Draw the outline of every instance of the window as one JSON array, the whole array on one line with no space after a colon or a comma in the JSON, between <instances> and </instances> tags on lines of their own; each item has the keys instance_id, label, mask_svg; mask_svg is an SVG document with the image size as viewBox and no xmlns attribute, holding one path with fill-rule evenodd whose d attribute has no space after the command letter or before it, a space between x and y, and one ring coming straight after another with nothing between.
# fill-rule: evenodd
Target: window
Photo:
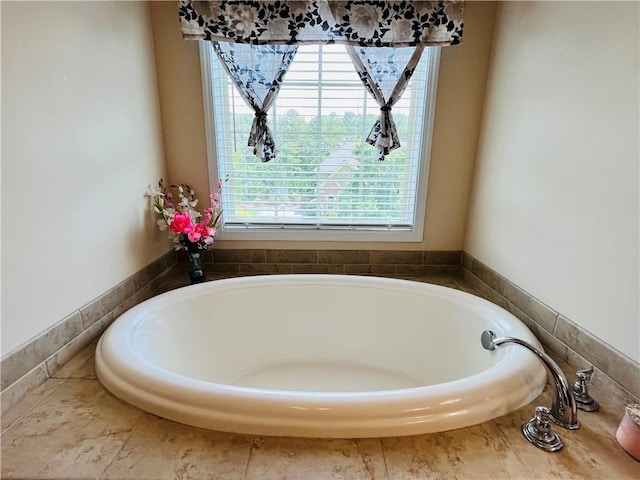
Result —
<instances>
[{"instance_id":1,"label":"window","mask_svg":"<svg viewBox=\"0 0 640 480\"><path fill-rule=\"evenodd\" d=\"M286 76L278 97L267 116L278 150L276 158L263 164L246 144L254 114L246 105L227 76L208 42L201 42L201 53L211 185L228 176L229 180L223 191L224 222L219 239L264 239L362 241L422 241L424 211L439 51L438 47L426 48L403 97L392 108L402 147L393 151L381 163L377 158L377 150L364 141L378 117L379 107L366 91L343 45L301 45Z\"/></svg>"}]
</instances>

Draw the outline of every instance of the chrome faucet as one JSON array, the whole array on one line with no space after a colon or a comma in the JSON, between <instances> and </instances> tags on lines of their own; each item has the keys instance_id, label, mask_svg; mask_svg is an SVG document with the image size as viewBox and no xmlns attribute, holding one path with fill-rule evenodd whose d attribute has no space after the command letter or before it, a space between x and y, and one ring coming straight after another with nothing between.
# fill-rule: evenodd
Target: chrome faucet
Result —
<instances>
[{"instance_id":1,"label":"chrome faucet","mask_svg":"<svg viewBox=\"0 0 640 480\"><path fill-rule=\"evenodd\" d=\"M578 429L580 426L577 416L577 407L572 388L569 384L566 377L559 366L549 355L526 342L520 339L511 337L506 337L496 338L495 333L489 330L485 330L482 334L481 341L484 348L491 351L504 344L514 343L524 347L533 352L542 362L552 376L556 388L553 398L552 404L548 414L551 420L562 427L573 430Z\"/></svg>"}]
</instances>

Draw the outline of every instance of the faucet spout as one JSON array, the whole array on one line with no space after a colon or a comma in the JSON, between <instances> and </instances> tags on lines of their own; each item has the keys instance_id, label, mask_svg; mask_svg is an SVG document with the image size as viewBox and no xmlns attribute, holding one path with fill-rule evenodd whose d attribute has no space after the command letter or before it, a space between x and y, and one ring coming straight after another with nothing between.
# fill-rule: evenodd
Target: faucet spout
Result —
<instances>
[{"instance_id":1,"label":"faucet spout","mask_svg":"<svg viewBox=\"0 0 640 480\"><path fill-rule=\"evenodd\" d=\"M485 330L482 334L481 341L484 348L488 350L495 350L496 347L507 344L516 344L524 347L534 353L545 366L552 377L555 387L555 391L551 407L549 413L551 420L562 427L573 430L578 429L580 426L577 416L577 405L571 387L568 382L566 377L559 366L549 355L523 340L511 337L503 337L497 338L494 332L490 330Z\"/></svg>"}]
</instances>

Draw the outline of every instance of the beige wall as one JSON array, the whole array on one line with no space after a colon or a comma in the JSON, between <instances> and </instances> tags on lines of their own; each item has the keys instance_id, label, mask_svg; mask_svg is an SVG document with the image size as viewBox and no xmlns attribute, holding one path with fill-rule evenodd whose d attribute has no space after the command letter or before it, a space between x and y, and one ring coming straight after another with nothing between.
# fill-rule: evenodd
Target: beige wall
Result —
<instances>
[{"instance_id":1,"label":"beige wall","mask_svg":"<svg viewBox=\"0 0 640 480\"><path fill-rule=\"evenodd\" d=\"M639 278L639 4L618 2L508 2L501 4L496 21L495 36L465 250L598 337L635 360L640 360Z\"/></svg>"},{"instance_id":2,"label":"beige wall","mask_svg":"<svg viewBox=\"0 0 640 480\"><path fill-rule=\"evenodd\" d=\"M479 120L481 115L495 10L494 3L468 2L465 17L464 45L442 49L435 119L434 135L427 197L424 239L422 243L284 242L219 241L216 248L304 248L388 249L411 250L460 250L463 246L468 202L476 149ZM176 9L174 2L153 2L151 8L167 161L169 176L172 182L189 182L204 199L208 193L208 180L198 45L194 42L183 41L177 28Z\"/></svg>"},{"instance_id":3,"label":"beige wall","mask_svg":"<svg viewBox=\"0 0 640 480\"><path fill-rule=\"evenodd\" d=\"M1 2L2 83L2 354L8 353L171 249L157 233L143 196L146 185L163 175L164 165L151 29L147 4L135 2Z\"/></svg>"}]
</instances>

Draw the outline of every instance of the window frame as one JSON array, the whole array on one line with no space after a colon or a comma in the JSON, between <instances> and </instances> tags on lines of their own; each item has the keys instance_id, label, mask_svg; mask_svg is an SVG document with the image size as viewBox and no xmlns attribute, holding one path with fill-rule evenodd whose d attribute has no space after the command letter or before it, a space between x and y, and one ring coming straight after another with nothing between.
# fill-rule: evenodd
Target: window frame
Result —
<instances>
[{"instance_id":1,"label":"window frame","mask_svg":"<svg viewBox=\"0 0 640 480\"><path fill-rule=\"evenodd\" d=\"M230 228L224 225L219 228L217 238L221 240L255 240L320 241L369 242L419 242L423 241L426 210L427 188L431 155L441 49L440 47L424 47L433 49L430 56L427 77L427 91L425 96L424 115L421 136L421 155L419 161L413 224L412 228L402 229L373 228L359 229L351 226L345 227L335 226L324 228L310 227L306 225L268 226L234 227ZM207 159L210 191L215 191L218 184L217 145L215 129L215 111L211 62L215 54L209 42L199 41L200 58Z\"/></svg>"}]
</instances>

